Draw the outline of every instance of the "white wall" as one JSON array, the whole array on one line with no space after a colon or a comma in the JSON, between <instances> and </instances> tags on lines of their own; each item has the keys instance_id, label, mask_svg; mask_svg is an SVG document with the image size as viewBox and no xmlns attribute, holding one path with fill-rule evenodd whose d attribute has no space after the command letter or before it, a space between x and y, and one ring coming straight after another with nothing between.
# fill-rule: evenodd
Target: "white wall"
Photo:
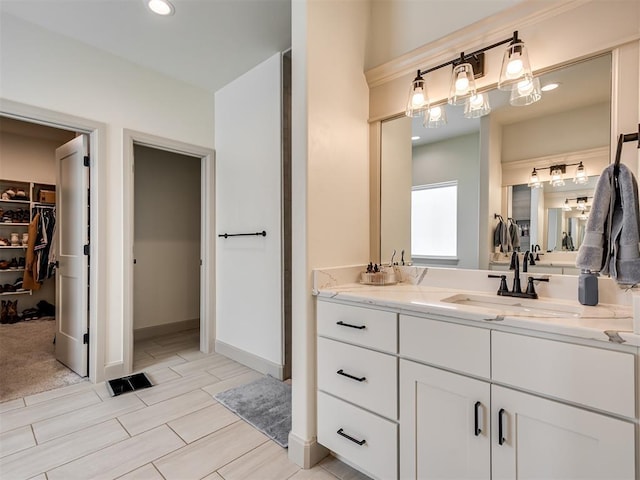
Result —
<instances>
[{"instance_id":1,"label":"white wall","mask_svg":"<svg viewBox=\"0 0 640 480\"><path fill-rule=\"evenodd\" d=\"M135 165L134 253L136 261L134 269L134 330L200 318L200 180L201 159L142 146L134 145Z\"/></svg>"},{"instance_id":2,"label":"white wall","mask_svg":"<svg viewBox=\"0 0 640 480\"><path fill-rule=\"evenodd\" d=\"M416 147L413 150L413 170L412 179L414 186L458 180L458 211L457 226L458 238L457 247L459 260L457 266L463 268L478 268L478 221L480 158L479 134L475 133L443 141Z\"/></svg>"},{"instance_id":3,"label":"white wall","mask_svg":"<svg viewBox=\"0 0 640 480\"><path fill-rule=\"evenodd\" d=\"M282 98L281 87L281 55L278 53L218 91L215 96L216 143L216 187L217 233L246 233L267 231L266 237L258 236L225 238L217 238L216 299L216 312L217 328L216 350L229 346L258 357L278 368L283 365L282 242L281 194L282 190L281 125Z\"/></svg>"},{"instance_id":4,"label":"white wall","mask_svg":"<svg viewBox=\"0 0 640 480\"><path fill-rule=\"evenodd\" d=\"M293 181L293 289L292 430L289 439L289 457L298 464L308 467L322 455L322 448L314 449L316 432L315 329L315 304L311 292L311 269L320 267L364 263L369 259L369 223L368 90L363 72L369 14L369 2L347 0L327 2L319 0L292 1L293 153L292 175Z\"/></svg>"},{"instance_id":5,"label":"white wall","mask_svg":"<svg viewBox=\"0 0 640 480\"><path fill-rule=\"evenodd\" d=\"M123 299L125 295L122 260L125 247L123 227L127 222L123 210L123 129L126 128L205 147L213 148L213 96L207 92L140 67L114 56L44 30L4 13L0 21L0 43L2 44L0 98L100 122L106 124L106 134L98 147L103 155L97 167L100 173L99 184L91 186L98 189L99 203L92 206L98 209L98 223L92 227L99 236L98 278L102 308L97 312L100 329L104 329L104 337L98 340L104 350L104 358L98 366L98 381L106 368L116 377L124 366L123 333Z\"/></svg>"}]
</instances>

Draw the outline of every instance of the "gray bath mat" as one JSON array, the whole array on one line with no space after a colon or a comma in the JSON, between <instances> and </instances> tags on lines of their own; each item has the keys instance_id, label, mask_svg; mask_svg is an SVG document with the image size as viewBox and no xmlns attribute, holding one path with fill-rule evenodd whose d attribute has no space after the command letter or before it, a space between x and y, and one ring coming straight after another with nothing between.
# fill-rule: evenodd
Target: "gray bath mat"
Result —
<instances>
[{"instance_id":1,"label":"gray bath mat","mask_svg":"<svg viewBox=\"0 0 640 480\"><path fill-rule=\"evenodd\" d=\"M214 398L224 406L267 435L284 448L288 448L288 436L291 429L291 386L272 377L267 376L250 383L216 394Z\"/></svg>"}]
</instances>

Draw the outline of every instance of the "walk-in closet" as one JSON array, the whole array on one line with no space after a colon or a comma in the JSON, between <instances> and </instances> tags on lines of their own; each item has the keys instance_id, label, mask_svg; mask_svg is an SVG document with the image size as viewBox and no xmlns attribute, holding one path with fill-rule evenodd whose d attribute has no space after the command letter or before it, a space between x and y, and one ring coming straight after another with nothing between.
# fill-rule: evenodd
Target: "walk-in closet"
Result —
<instances>
[{"instance_id":1,"label":"walk-in closet","mask_svg":"<svg viewBox=\"0 0 640 480\"><path fill-rule=\"evenodd\" d=\"M58 189L56 182L56 149L76 137L75 132L68 131L0 116L0 297L2 304L0 323L0 402L82 381L81 377L55 359L56 315L56 243L57 233L56 196Z\"/></svg>"}]
</instances>

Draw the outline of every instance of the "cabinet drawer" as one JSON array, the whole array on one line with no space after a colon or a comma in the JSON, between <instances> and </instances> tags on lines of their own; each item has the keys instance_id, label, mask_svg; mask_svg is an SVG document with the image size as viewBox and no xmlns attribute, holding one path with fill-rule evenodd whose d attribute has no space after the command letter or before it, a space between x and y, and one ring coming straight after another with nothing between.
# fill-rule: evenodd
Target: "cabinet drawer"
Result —
<instances>
[{"instance_id":1,"label":"cabinet drawer","mask_svg":"<svg viewBox=\"0 0 640 480\"><path fill-rule=\"evenodd\" d=\"M490 378L490 330L405 315L400 315L400 356L485 378Z\"/></svg>"},{"instance_id":2,"label":"cabinet drawer","mask_svg":"<svg viewBox=\"0 0 640 480\"><path fill-rule=\"evenodd\" d=\"M397 479L397 425L326 394L319 391L318 396L318 442L333 451L375 478L387 480L392 479Z\"/></svg>"},{"instance_id":3,"label":"cabinet drawer","mask_svg":"<svg viewBox=\"0 0 640 480\"><path fill-rule=\"evenodd\" d=\"M397 314L389 312L322 301L317 301L317 323L318 335L327 336L359 345L393 353L397 353Z\"/></svg>"},{"instance_id":4,"label":"cabinet drawer","mask_svg":"<svg viewBox=\"0 0 640 480\"><path fill-rule=\"evenodd\" d=\"M630 354L507 333L493 331L492 336L492 377L494 381L572 402L585 405L629 417L635 417L635 394L636 382L634 356Z\"/></svg>"},{"instance_id":5,"label":"cabinet drawer","mask_svg":"<svg viewBox=\"0 0 640 480\"><path fill-rule=\"evenodd\" d=\"M323 338L318 338L318 389L328 392L391 419L397 419L397 357Z\"/></svg>"}]
</instances>

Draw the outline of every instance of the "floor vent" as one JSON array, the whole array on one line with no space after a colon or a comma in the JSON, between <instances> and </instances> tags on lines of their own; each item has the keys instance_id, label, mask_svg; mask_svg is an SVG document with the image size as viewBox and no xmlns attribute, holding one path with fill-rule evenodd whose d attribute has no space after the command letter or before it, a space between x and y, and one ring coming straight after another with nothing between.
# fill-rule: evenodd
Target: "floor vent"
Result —
<instances>
[{"instance_id":1,"label":"floor vent","mask_svg":"<svg viewBox=\"0 0 640 480\"><path fill-rule=\"evenodd\" d=\"M139 373L132 375L120 378L107 381L107 387L111 396L117 396L121 394L150 387L153 385L146 375L145 373Z\"/></svg>"}]
</instances>

